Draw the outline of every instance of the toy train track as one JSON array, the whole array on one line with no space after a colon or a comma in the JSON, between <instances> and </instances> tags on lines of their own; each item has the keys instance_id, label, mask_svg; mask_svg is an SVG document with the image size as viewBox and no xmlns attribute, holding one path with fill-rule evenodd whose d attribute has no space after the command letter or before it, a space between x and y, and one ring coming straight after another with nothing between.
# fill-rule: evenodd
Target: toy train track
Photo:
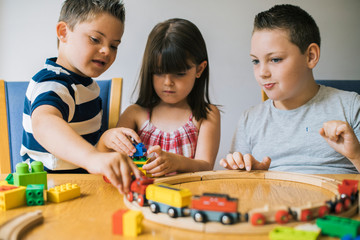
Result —
<instances>
[{"instance_id":1,"label":"toy train track","mask_svg":"<svg viewBox=\"0 0 360 240\"><path fill-rule=\"evenodd\" d=\"M265 171L255 171L249 172L238 170L226 170L222 171L213 171L182 174L164 178L160 178L153 180L155 184L169 184L173 185L185 183L224 179L254 179L273 180L288 181L307 184L329 191L335 195L325 204L315 200L309 204L298 206L265 206L262 208L252 209L236 221L234 221L235 215L225 214L221 216L220 221L223 216L227 216L222 224L219 222L207 221L202 222L201 215L197 220L195 214L202 211L189 210L196 212L190 217L186 215L184 210L184 216L177 216L183 212L176 212L176 208L171 208L167 215L166 213L153 214L159 211L159 207L163 204L157 204L154 200L154 196L149 197L150 207L146 206L141 207L137 201L143 205L145 196L140 194L137 196L139 200L130 202L128 197L124 197L124 202L128 208L141 211L146 219L154 222L172 227L196 231L211 233L238 234L267 233L280 223L286 226L293 226L297 225L303 221L313 220L329 210L326 205L331 205L332 211L338 216L347 217L351 217L355 215L359 206L357 183L356 184L356 189L351 189L352 199L343 197L343 192L348 191L347 186L343 187L343 182L330 178L313 175L281 172ZM223 198L224 204L230 205L235 200L221 194L211 194L217 197ZM198 200L202 198L206 199L209 195L204 194L203 196L193 196L193 199ZM146 188L143 186L138 192L144 192ZM145 192L147 194L153 191L153 187ZM162 187L161 191L166 191L167 187ZM152 181L147 181L146 185L152 184ZM264 224L261 226L253 226L259 223ZM182 196L190 195L186 192ZM212 213L206 217L214 216ZM256 218L261 215L264 218ZM131 197L130 200L136 200ZM231 223L228 219L232 219ZM265 216L267 219L265 223ZM231 226L226 224L232 224Z\"/></svg>"}]
</instances>

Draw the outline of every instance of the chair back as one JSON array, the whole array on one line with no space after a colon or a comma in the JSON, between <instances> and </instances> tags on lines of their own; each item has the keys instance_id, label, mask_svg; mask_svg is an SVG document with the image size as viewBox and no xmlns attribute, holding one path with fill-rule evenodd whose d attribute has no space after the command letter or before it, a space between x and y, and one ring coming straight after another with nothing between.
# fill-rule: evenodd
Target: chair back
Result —
<instances>
[{"instance_id":1,"label":"chair back","mask_svg":"<svg viewBox=\"0 0 360 240\"><path fill-rule=\"evenodd\" d=\"M360 94L360 80L316 80L317 85L318 84L327 86L335 88L342 90L348 91L352 91L357 93ZM264 91L262 89L262 101L266 101L268 98L268 97Z\"/></svg>"},{"instance_id":2,"label":"chair back","mask_svg":"<svg viewBox=\"0 0 360 240\"><path fill-rule=\"evenodd\" d=\"M2 80L0 80L0 142L0 173L7 173L14 172L16 164L22 161L20 154L20 150L22 142L22 132L23 134L22 120L24 105L25 95L29 82L9 82ZM116 78L109 80L101 80L97 81L100 88L100 96L102 100L103 113L102 126L101 128L103 132L110 127L115 127L117 123L120 113L121 100L122 78Z\"/></svg>"}]
</instances>

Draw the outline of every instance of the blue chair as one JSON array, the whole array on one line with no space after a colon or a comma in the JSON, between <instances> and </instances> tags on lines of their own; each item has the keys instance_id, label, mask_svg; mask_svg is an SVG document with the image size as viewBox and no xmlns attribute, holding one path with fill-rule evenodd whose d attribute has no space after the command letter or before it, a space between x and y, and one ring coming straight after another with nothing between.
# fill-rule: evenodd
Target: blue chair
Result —
<instances>
[{"instance_id":1,"label":"blue chair","mask_svg":"<svg viewBox=\"0 0 360 240\"><path fill-rule=\"evenodd\" d=\"M0 174L14 172L16 164L22 161L20 154L20 150L22 139L22 117L24 104L24 100L28 82L7 82L3 80L0 80L0 157ZM100 88L100 96L102 100L103 113L102 126L102 130L105 131L106 129L115 127L117 123L120 113L122 86L122 78L114 78L110 80L103 80L97 81Z\"/></svg>"},{"instance_id":2,"label":"blue chair","mask_svg":"<svg viewBox=\"0 0 360 240\"><path fill-rule=\"evenodd\" d=\"M360 80L316 80L316 81L318 84L327 86L335 88L342 90L348 91L352 91L357 93L360 94ZM266 101L268 98L268 97L264 91L262 89L262 101Z\"/></svg>"}]
</instances>

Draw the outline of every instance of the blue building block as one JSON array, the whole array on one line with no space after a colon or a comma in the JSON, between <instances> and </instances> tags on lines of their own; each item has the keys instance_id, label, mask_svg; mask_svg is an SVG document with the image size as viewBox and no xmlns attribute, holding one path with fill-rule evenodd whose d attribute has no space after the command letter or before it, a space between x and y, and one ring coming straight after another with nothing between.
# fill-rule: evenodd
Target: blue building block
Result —
<instances>
[{"instance_id":1,"label":"blue building block","mask_svg":"<svg viewBox=\"0 0 360 240\"><path fill-rule=\"evenodd\" d=\"M19 186L25 186L25 187L30 184L43 184L45 189L47 189L47 173L44 169L43 163L39 161L35 161L31 163L31 171L30 173L28 164L24 163L18 163L16 166L16 171L13 175L14 181L14 185Z\"/></svg>"},{"instance_id":2,"label":"blue building block","mask_svg":"<svg viewBox=\"0 0 360 240\"><path fill-rule=\"evenodd\" d=\"M44 205L44 185L42 184L29 184L26 189L26 201L28 206L40 205Z\"/></svg>"},{"instance_id":3,"label":"blue building block","mask_svg":"<svg viewBox=\"0 0 360 240\"><path fill-rule=\"evenodd\" d=\"M143 143L139 143L137 144L133 144L135 147L137 151L133 154L133 157L136 158L142 158L146 153L147 149L145 147Z\"/></svg>"}]
</instances>

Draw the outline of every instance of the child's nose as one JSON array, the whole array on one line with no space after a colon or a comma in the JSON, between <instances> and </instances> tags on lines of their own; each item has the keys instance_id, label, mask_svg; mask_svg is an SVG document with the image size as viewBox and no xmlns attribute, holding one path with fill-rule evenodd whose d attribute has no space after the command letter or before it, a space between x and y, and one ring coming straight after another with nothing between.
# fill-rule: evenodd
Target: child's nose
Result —
<instances>
[{"instance_id":1,"label":"child's nose","mask_svg":"<svg viewBox=\"0 0 360 240\"><path fill-rule=\"evenodd\" d=\"M100 49L100 53L106 55L108 55L110 51L110 48L107 46L102 46Z\"/></svg>"},{"instance_id":2,"label":"child's nose","mask_svg":"<svg viewBox=\"0 0 360 240\"><path fill-rule=\"evenodd\" d=\"M165 74L164 84L167 86L172 86L174 83L172 79L170 74Z\"/></svg>"},{"instance_id":3,"label":"child's nose","mask_svg":"<svg viewBox=\"0 0 360 240\"><path fill-rule=\"evenodd\" d=\"M259 75L263 78L269 77L270 76L270 72L268 66L265 64L261 64L259 70Z\"/></svg>"}]
</instances>

